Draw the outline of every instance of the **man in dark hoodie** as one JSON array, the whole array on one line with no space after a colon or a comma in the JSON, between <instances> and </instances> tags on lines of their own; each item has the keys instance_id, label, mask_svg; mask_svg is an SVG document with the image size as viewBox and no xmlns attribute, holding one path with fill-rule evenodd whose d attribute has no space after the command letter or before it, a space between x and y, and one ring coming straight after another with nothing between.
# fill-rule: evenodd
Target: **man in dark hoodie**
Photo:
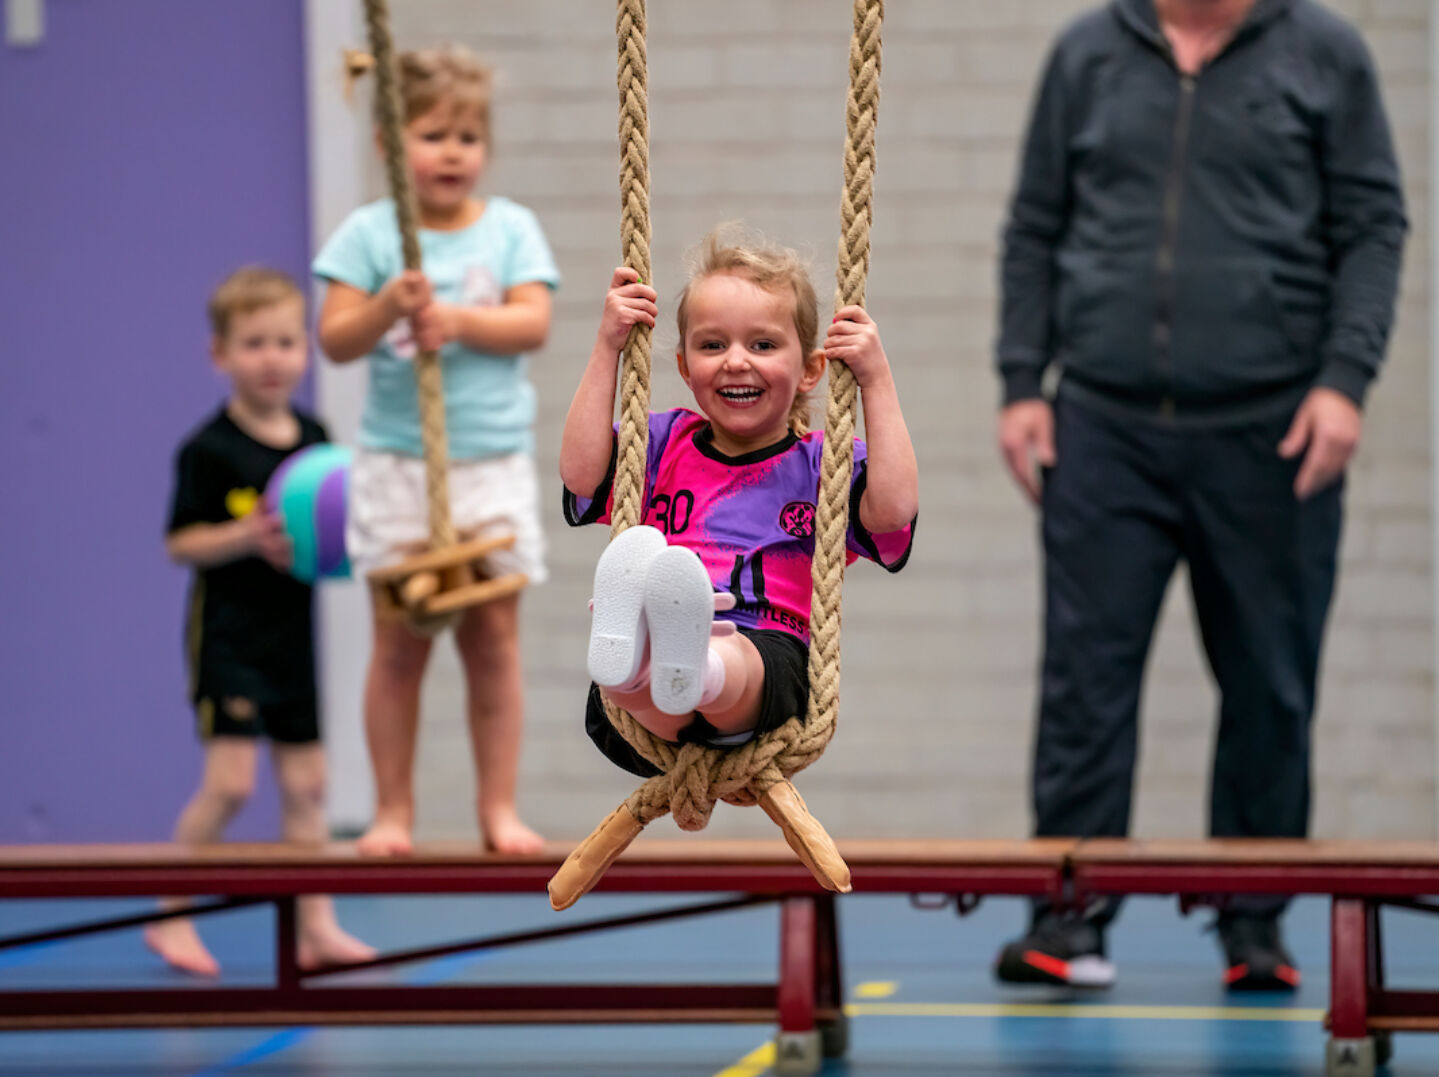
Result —
<instances>
[{"instance_id":1,"label":"man in dark hoodie","mask_svg":"<svg viewBox=\"0 0 1439 1077\"><path fill-rule=\"evenodd\" d=\"M1180 558L1187 562L1200 632L1221 696L1209 823L1213 836L1305 836L1308 826L1310 734L1322 637L1335 579L1344 470L1359 441L1363 398L1381 363L1391 322L1406 223L1399 175L1372 62L1355 29L1311 0L1116 0L1072 24L1056 42L1038 92L1005 235L998 367L1004 386L998 438L1010 471L1042 509L1046 603L1044 653L1033 785L1037 835L1122 836L1128 831L1142 672L1163 593ZM1074 914L1037 903L1029 932L1002 950L996 972L1003 981L1107 985L1115 979L1103 936L1118 904L1106 901ZM1232 988L1292 989L1300 979L1278 932L1284 900L1249 898L1222 910L1217 922Z\"/></svg>"}]
</instances>

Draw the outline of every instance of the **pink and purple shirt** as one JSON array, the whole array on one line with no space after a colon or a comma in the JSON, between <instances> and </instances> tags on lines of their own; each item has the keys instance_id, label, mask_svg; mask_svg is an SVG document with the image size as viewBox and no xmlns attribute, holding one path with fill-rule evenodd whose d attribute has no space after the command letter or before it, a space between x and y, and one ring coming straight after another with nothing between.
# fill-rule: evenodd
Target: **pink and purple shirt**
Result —
<instances>
[{"instance_id":1,"label":"pink and purple shirt","mask_svg":"<svg viewBox=\"0 0 1439 1077\"><path fill-rule=\"evenodd\" d=\"M724 616L742 628L783 630L808 643L816 501L822 461L822 432L790 436L769 447L737 457L726 456L715 448L709 420L685 408L650 414L646 478L647 503L641 522L664 531L670 544L693 549L705 564L715 589L735 594L737 606ZM847 564L862 556L896 573L908 560L915 524L877 536L869 533L859 520L859 502L866 485L866 445L856 438L850 500ZM565 521L574 526L610 522L614 457L608 475L589 498L564 490Z\"/></svg>"}]
</instances>

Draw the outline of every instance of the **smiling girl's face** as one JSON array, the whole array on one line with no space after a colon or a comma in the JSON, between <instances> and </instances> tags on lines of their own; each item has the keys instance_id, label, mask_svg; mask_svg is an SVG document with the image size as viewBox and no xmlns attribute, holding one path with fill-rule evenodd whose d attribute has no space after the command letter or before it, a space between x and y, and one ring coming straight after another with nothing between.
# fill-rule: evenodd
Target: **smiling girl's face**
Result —
<instances>
[{"instance_id":1,"label":"smiling girl's face","mask_svg":"<svg viewBox=\"0 0 1439 1077\"><path fill-rule=\"evenodd\" d=\"M769 290L734 272L715 272L695 281L688 291L685 332L677 358L679 370L713 428L715 449L734 457L775 444L788 435L790 409L797 396L815 387L825 369L822 351L806 355L796 324L795 299L788 289Z\"/></svg>"}]
</instances>

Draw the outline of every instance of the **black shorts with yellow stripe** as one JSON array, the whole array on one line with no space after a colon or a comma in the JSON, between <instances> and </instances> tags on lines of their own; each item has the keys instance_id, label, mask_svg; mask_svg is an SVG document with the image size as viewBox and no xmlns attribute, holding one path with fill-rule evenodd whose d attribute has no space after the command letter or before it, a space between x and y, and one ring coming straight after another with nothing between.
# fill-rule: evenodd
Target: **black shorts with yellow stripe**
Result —
<instances>
[{"instance_id":1,"label":"black shorts with yellow stripe","mask_svg":"<svg viewBox=\"0 0 1439 1077\"><path fill-rule=\"evenodd\" d=\"M197 732L202 740L218 737L265 737L274 742L286 744L307 744L319 741L320 731L317 701L314 697L275 703L259 704L246 696L217 694L203 695L195 701Z\"/></svg>"}]
</instances>

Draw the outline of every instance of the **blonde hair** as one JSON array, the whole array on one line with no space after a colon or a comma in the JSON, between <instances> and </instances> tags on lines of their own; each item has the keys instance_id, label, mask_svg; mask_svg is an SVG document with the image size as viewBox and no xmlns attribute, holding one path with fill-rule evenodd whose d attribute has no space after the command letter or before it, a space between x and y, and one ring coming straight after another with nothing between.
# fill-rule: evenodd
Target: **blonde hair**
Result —
<instances>
[{"instance_id":1,"label":"blonde hair","mask_svg":"<svg viewBox=\"0 0 1439 1077\"><path fill-rule=\"evenodd\" d=\"M817 294L809 275L807 262L795 250L770 242L760 235L740 229L733 225L722 225L709 233L690 254L688 279L677 304L677 320L682 350L688 323L688 301L696 284L715 274L731 274L746 279L766 291L792 297L794 326L806 361L818 345L819 316ZM800 438L809 432L811 403L807 393L799 392L791 405L788 420L789 429Z\"/></svg>"},{"instance_id":2,"label":"blonde hair","mask_svg":"<svg viewBox=\"0 0 1439 1077\"><path fill-rule=\"evenodd\" d=\"M305 301L304 293L290 276L277 270L261 266L246 266L232 273L215 289L208 301L207 311L213 334L217 338L225 338L235 317L290 301L299 301L303 308Z\"/></svg>"},{"instance_id":3,"label":"blonde hair","mask_svg":"<svg viewBox=\"0 0 1439 1077\"><path fill-rule=\"evenodd\" d=\"M443 103L448 103L456 110L472 110L479 114L485 144L490 142L490 114L493 71L468 50L459 45L447 45L432 49L400 52L397 57L398 80L404 123L408 124ZM368 53L357 50L346 50L344 56L346 72L346 92L348 97L356 81L373 70L376 60ZM379 99L374 102L375 122L379 122Z\"/></svg>"}]
</instances>

